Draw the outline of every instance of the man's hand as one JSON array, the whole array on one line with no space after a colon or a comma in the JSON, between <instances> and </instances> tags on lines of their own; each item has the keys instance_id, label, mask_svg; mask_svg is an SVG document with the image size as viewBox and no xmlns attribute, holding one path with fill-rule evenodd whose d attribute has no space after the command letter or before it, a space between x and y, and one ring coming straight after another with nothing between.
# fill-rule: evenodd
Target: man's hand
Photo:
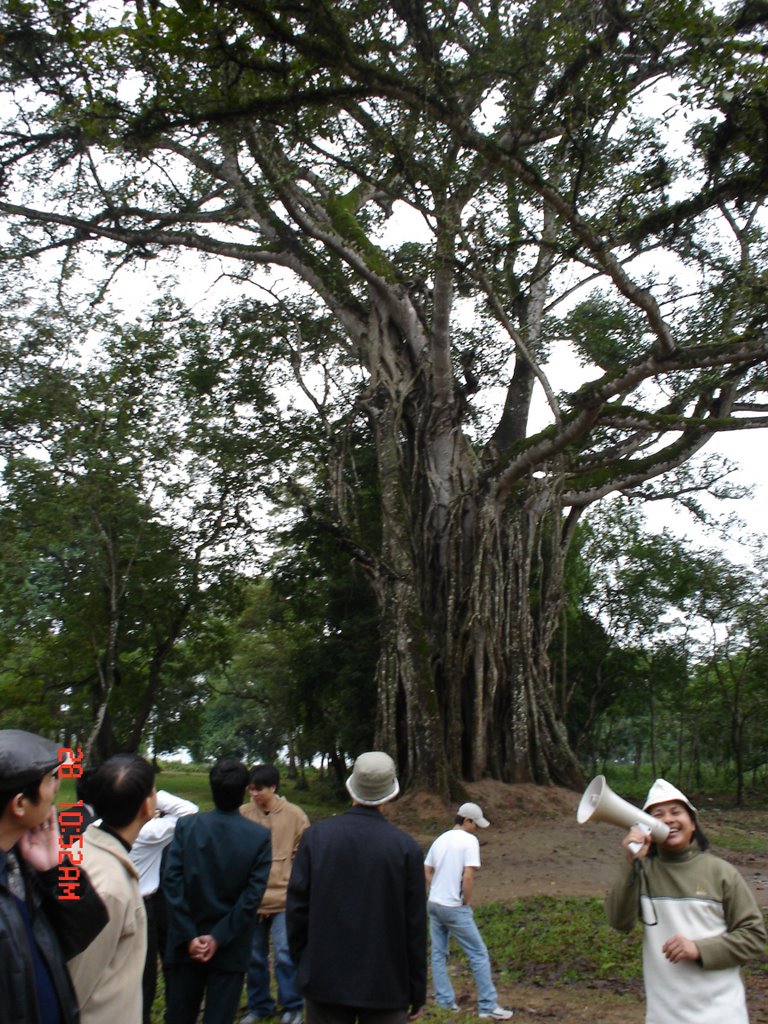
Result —
<instances>
[{"instance_id":1,"label":"man's hand","mask_svg":"<svg viewBox=\"0 0 768 1024\"><path fill-rule=\"evenodd\" d=\"M19 850L25 861L36 871L43 872L59 865L59 832L56 811L52 805L48 818L38 826L27 831L19 840Z\"/></svg>"},{"instance_id":2,"label":"man's hand","mask_svg":"<svg viewBox=\"0 0 768 1024\"><path fill-rule=\"evenodd\" d=\"M190 940L188 947L188 952L191 958L199 962L204 963L208 962L215 954L218 948L218 944L212 935L202 935Z\"/></svg>"},{"instance_id":3,"label":"man's hand","mask_svg":"<svg viewBox=\"0 0 768 1024\"><path fill-rule=\"evenodd\" d=\"M673 936L663 945L662 950L666 958L673 963L685 961L696 961L700 960L700 952L697 944L693 941L681 935L678 934Z\"/></svg>"}]
</instances>

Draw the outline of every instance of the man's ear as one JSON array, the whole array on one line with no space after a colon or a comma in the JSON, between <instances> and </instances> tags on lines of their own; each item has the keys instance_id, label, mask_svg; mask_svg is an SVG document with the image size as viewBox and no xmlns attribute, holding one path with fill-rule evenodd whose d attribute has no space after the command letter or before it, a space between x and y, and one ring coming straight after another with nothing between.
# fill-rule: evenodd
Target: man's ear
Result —
<instances>
[{"instance_id":1,"label":"man's ear","mask_svg":"<svg viewBox=\"0 0 768 1024\"><path fill-rule=\"evenodd\" d=\"M151 820L153 817L155 808L153 807L152 800L154 794L149 794L145 799L140 807L140 814L144 822Z\"/></svg>"},{"instance_id":2,"label":"man's ear","mask_svg":"<svg viewBox=\"0 0 768 1024\"><path fill-rule=\"evenodd\" d=\"M28 810L29 800L23 793L18 793L8 802L7 806L10 810L13 819L23 819Z\"/></svg>"}]
</instances>

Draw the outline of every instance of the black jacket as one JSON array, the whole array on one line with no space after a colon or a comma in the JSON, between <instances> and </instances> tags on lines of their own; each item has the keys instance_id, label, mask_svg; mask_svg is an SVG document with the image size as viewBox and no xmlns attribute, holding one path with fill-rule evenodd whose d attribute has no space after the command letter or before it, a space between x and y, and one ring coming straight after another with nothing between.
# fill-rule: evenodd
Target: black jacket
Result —
<instances>
[{"instance_id":1,"label":"black jacket","mask_svg":"<svg viewBox=\"0 0 768 1024\"><path fill-rule=\"evenodd\" d=\"M340 816L314 823L303 835L292 870L287 897L287 927L291 956L297 967L297 984L302 994L314 1001L361 1008L417 1011L426 999L426 901L423 852L413 838L388 822L377 808L354 806Z\"/></svg>"},{"instance_id":2,"label":"black jacket","mask_svg":"<svg viewBox=\"0 0 768 1024\"><path fill-rule=\"evenodd\" d=\"M25 880L26 900L39 950L48 966L61 1009L63 1024L77 1024L80 1018L76 1000L65 962L86 948L104 927L108 919L106 908L90 883L84 871L80 872L77 900L58 900L58 867L39 873L29 868L19 854L17 859ZM0 883L0 996L3 1005L2 1018L4 1024L38 1024L39 1016L32 961L28 945L26 928L17 904L6 884Z\"/></svg>"}]
</instances>

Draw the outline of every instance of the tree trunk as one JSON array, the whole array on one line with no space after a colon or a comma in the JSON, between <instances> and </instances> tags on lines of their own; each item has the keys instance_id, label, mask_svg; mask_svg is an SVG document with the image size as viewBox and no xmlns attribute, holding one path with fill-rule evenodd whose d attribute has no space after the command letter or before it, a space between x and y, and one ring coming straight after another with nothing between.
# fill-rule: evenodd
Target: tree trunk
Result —
<instances>
[{"instance_id":1,"label":"tree trunk","mask_svg":"<svg viewBox=\"0 0 768 1024\"><path fill-rule=\"evenodd\" d=\"M395 426L391 417L383 416L377 427L377 452L381 485L382 521L381 567L374 584L378 602L381 633L381 653L377 669L377 700L376 745L396 756L403 785L421 786L448 793L448 759L440 736L440 721L431 664L432 647L419 598L425 591L417 589L416 581L423 578L424 569L416 557L411 518L401 475L401 451L394 438Z\"/></svg>"},{"instance_id":2,"label":"tree trunk","mask_svg":"<svg viewBox=\"0 0 768 1024\"><path fill-rule=\"evenodd\" d=\"M382 538L380 564L373 581L380 612L382 650L378 666L377 745L396 754L403 783L455 796L463 781L489 776L508 781L583 787L583 778L559 715L549 651L555 637L562 604L562 570L566 547L557 493L535 479L509 497L483 487L477 465L462 435L459 404L431 416L409 417L409 408L434 409L437 402L422 392L411 402L415 388L426 388L426 375L414 374L396 402L382 403L369 417L374 428L381 493ZM395 360L382 360L380 382ZM389 378L387 391L403 385Z\"/></svg>"}]
</instances>

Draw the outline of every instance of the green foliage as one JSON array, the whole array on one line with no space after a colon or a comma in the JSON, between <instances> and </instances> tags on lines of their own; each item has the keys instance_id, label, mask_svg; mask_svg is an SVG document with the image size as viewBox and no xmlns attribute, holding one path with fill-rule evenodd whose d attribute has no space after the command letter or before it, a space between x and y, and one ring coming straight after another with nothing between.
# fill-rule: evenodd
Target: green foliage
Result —
<instances>
[{"instance_id":1,"label":"green foliage","mask_svg":"<svg viewBox=\"0 0 768 1024\"><path fill-rule=\"evenodd\" d=\"M4 454L0 535L6 555L0 569L0 689L16 723L50 730L65 709L68 729L84 746L90 734L98 758L122 748L136 749L147 728L172 749L190 726L190 711L200 699L195 678L204 639L208 659L217 651L205 619L233 612L241 601L236 573L242 564L243 512L256 494L256 484L241 474L242 461L259 462L260 427L269 416L264 391L251 386L246 407L236 374L224 359L201 393L199 381L200 352L213 346L210 332L171 304L158 307L149 321L123 325L96 313L83 321L49 307L28 311L25 320L8 295L4 313L2 351L5 367L0 445ZM79 364L68 357L68 348L84 329L92 332L90 353ZM240 401L237 425L230 415L233 390ZM190 381L197 401L189 406Z\"/></svg>"},{"instance_id":2,"label":"green foliage","mask_svg":"<svg viewBox=\"0 0 768 1024\"><path fill-rule=\"evenodd\" d=\"M295 720L302 726L298 745L306 759L318 754L329 756L341 784L347 761L372 745L374 736L375 678L379 646L377 611L373 594L359 569L341 551L333 536L304 523L284 532L275 565L275 591L281 621L293 631L294 642L289 651L289 678L294 682ZM360 516L368 532L376 531L375 515ZM358 494L363 509L371 495Z\"/></svg>"},{"instance_id":3,"label":"green foliage","mask_svg":"<svg viewBox=\"0 0 768 1024\"><path fill-rule=\"evenodd\" d=\"M621 304L597 292L593 293L559 321L552 324L551 329L559 332L571 341L583 365L593 364L606 371L616 370L627 361L641 357L647 343L646 327L636 310L628 303Z\"/></svg>"},{"instance_id":4,"label":"green foliage","mask_svg":"<svg viewBox=\"0 0 768 1024\"><path fill-rule=\"evenodd\" d=\"M273 762L287 750L292 771L320 756L329 758L341 783L348 760L371 745L373 738L371 710L374 699L373 683L378 647L375 610L369 588L346 559L341 558L332 541L302 527L290 532L278 557L275 577L251 583L245 590L245 603L240 617L221 624L228 640L217 661L200 667L212 696L200 715L198 737L189 745L195 757L235 756L247 760Z\"/></svg>"},{"instance_id":5,"label":"green foliage","mask_svg":"<svg viewBox=\"0 0 768 1024\"><path fill-rule=\"evenodd\" d=\"M651 534L634 509L617 502L607 504L603 515L591 516L580 530L572 550L567 580L571 599L564 609L560 638L555 648L566 720L582 760L594 772L610 773L616 761L633 764L633 791L641 792L638 782L648 761L654 774L674 777L685 788L725 790L732 787L739 801L746 799L746 787L759 787L768 766L768 736L764 725L766 617L764 563L758 558L752 567L733 564L717 551L702 550L667 533Z\"/></svg>"},{"instance_id":6,"label":"green foliage","mask_svg":"<svg viewBox=\"0 0 768 1024\"><path fill-rule=\"evenodd\" d=\"M274 762L282 748L291 740L296 722L288 661L290 648L296 641L290 628L283 628L276 616L277 605L271 580L261 579L244 584L242 605L237 616L208 623L208 628L220 636L220 644L215 656L201 657L199 669L210 696L199 718L197 736L188 743L194 758L234 757L248 761ZM204 651L205 643L197 645Z\"/></svg>"}]
</instances>

